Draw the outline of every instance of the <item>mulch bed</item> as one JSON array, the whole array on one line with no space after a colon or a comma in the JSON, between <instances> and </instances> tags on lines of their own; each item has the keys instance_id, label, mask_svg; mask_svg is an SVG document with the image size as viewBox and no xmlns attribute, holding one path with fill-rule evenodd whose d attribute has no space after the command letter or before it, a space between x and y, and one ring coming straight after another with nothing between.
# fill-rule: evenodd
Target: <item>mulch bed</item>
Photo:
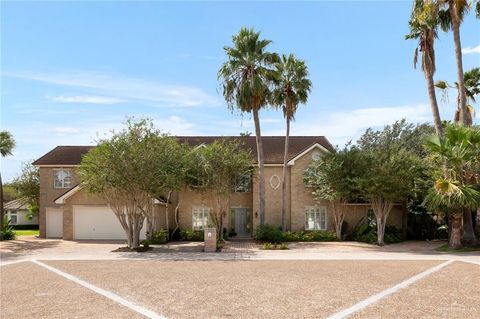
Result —
<instances>
[{"instance_id":1,"label":"mulch bed","mask_svg":"<svg viewBox=\"0 0 480 319\"><path fill-rule=\"evenodd\" d=\"M145 247L141 246L143 247L137 247L139 248L132 249L128 247L121 247L111 251L112 252L146 252L154 248L150 247Z\"/></svg>"}]
</instances>

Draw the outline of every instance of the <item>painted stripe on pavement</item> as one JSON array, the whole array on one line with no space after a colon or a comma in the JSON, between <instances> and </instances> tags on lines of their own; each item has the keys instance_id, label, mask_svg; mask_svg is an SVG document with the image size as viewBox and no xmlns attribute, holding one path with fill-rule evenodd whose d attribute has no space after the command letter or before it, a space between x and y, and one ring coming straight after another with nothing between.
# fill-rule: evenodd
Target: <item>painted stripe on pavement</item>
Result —
<instances>
[{"instance_id":1,"label":"painted stripe on pavement","mask_svg":"<svg viewBox=\"0 0 480 319\"><path fill-rule=\"evenodd\" d=\"M359 311L380 300L396 292L409 286L419 280L433 273L438 271L456 260L449 260L441 264L433 267L427 270L405 280L394 286L380 292L356 304L327 318L330 319L341 319L346 318L352 314Z\"/></svg>"},{"instance_id":2,"label":"painted stripe on pavement","mask_svg":"<svg viewBox=\"0 0 480 319\"><path fill-rule=\"evenodd\" d=\"M69 280L74 282L103 296L114 301L135 311L149 318L156 319L166 319L166 317L160 315L148 309L127 300L116 294L93 285L87 282L53 267L36 260L31 260L32 262L53 272Z\"/></svg>"}]
</instances>

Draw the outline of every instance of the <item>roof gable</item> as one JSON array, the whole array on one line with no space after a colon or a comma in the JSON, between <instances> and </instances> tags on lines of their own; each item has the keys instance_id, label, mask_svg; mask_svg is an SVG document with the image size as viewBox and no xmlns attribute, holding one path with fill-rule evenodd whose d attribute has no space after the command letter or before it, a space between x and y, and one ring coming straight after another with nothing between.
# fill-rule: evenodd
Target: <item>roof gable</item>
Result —
<instances>
[{"instance_id":1,"label":"roof gable","mask_svg":"<svg viewBox=\"0 0 480 319\"><path fill-rule=\"evenodd\" d=\"M75 166L81 163L82 156L95 146L58 146L32 163L39 166ZM254 159L257 160L257 153L256 140L255 136L176 136L179 142L188 144L193 147L198 147L203 145L207 145L219 139L232 140L238 141L243 149L250 150ZM289 151L287 157L288 161L293 160L303 152L314 145L318 145L323 151L332 151L333 147L324 136L291 136L289 142ZM262 136L265 164L279 164L283 163L285 137L281 136Z\"/></svg>"}]
</instances>

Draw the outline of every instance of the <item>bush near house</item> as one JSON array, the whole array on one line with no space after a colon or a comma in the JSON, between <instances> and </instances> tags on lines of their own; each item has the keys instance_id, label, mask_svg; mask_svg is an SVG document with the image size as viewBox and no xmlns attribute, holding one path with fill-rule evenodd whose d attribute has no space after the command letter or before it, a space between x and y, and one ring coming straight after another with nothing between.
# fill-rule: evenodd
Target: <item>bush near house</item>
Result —
<instances>
[{"instance_id":1,"label":"bush near house","mask_svg":"<svg viewBox=\"0 0 480 319\"><path fill-rule=\"evenodd\" d=\"M5 215L3 222L3 226L1 230L0 228L0 240L12 240L16 238L16 235L15 230L10 224L10 220L6 218L6 216Z\"/></svg>"},{"instance_id":2,"label":"bush near house","mask_svg":"<svg viewBox=\"0 0 480 319\"><path fill-rule=\"evenodd\" d=\"M202 230L191 230L187 229L185 230L180 230L180 234L179 232L180 237L179 239L183 241L204 241L204 231Z\"/></svg>"},{"instance_id":3,"label":"bush near house","mask_svg":"<svg viewBox=\"0 0 480 319\"><path fill-rule=\"evenodd\" d=\"M288 231L283 233L283 241L290 242L297 241L302 242L325 241L333 241L337 240L336 233L329 231L306 231L292 232Z\"/></svg>"},{"instance_id":4,"label":"bush near house","mask_svg":"<svg viewBox=\"0 0 480 319\"><path fill-rule=\"evenodd\" d=\"M254 234L254 239L260 241L275 244L283 242L302 242L325 241L333 241L337 239L335 233L328 231L303 231L293 232L291 231L283 232L277 227L266 224L257 228Z\"/></svg>"},{"instance_id":5,"label":"bush near house","mask_svg":"<svg viewBox=\"0 0 480 319\"><path fill-rule=\"evenodd\" d=\"M150 238L146 240L143 240L142 243L144 246L147 245L153 245L164 244L168 242L168 236L169 234L167 230L161 229L150 236Z\"/></svg>"},{"instance_id":6,"label":"bush near house","mask_svg":"<svg viewBox=\"0 0 480 319\"><path fill-rule=\"evenodd\" d=\"M352 239L356 241L368 243L373 244L377 242L377 229L376 225L371 225L366 222L362 222L353 229L352 235ZM402 237L402 233L400 229L399 229L394 226L385 226L385 233L384 237L385 243L391 244L392 243L397 243L403 241Z\"/></svg>"},{"instance_id":7,"label":"bush near house","mask_svg":"<svg viewBox=\"0 0 480 319\"><path fill-rule=\"evenodd\" d=\"M262 225L258 226L254 233L254 239L258 241L261 241L275 244L280 243L283 241L283 233L280 229L276 227L271 225L265 224L266 225Z\"/></svg>"}]
</instances>

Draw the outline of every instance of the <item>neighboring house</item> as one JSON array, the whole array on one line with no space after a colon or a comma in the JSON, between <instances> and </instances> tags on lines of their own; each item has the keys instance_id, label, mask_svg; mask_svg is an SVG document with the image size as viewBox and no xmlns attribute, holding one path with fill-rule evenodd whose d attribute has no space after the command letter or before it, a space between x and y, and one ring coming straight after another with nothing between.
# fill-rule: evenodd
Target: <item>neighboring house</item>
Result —
<instances>
[{"instance_id":1,"label":"neighboring house","mask_svg":"<svg viewBox=\"0 0 480 319\"><path fill-rule=\"evenodd\" d=\"M25 202L19 199L15 199L4 204L5 215L10 222L10 224L14 226L23 225L37 225L39 224L37 215L30 219L27 218L28 213L29 213L27 205Z\"/></svg>"},{"instance_id":2,"label":"neighboring house","mask_svg":"<svg viewBox=\"0 0 480 319\"><path fill-rule=\"evenodd\" d=\"M80 163L82 156L90 150L92 146L58 146L34 162L40 172L40 237L56 237L68 240L89 239L121 239L125 238L122 228L105 201L86 193L79 183L76 170ZM324 136L291 136L290 141L286 181L287 193L286 222L287 228L294 231L305 230L334 230L333 217L329 213L326 205L316 203L312 196L311 189L304 185L303 178L304 171L311 161L334 149ZM259 223L258 178L246 178L239 182L231 199L231 208L225 226L228 232L234 231L238 236L250 236ZM263 138L265 165L266 197L266 223L277 226L281 226L281 185L284 145L284 137L267 136ZM178 203L179 229L201 229L208 224L209 208L202 194L193 190L185 189L174 196L168 212L171 230L175 227L174 216L174 209ZM179 141L195 147L208 144L217 139L238 139L244 148L251 150L253 157L257 158L255 137L202 137L177 137ZM350 230L363 218L367 218L369 204L352 205L345 219ZM402 226L402 211L395 206L387 222L398 227ZM156 209L159 229L165 227L165 205L158 202Z\"/></svg>"}]
</instances>

